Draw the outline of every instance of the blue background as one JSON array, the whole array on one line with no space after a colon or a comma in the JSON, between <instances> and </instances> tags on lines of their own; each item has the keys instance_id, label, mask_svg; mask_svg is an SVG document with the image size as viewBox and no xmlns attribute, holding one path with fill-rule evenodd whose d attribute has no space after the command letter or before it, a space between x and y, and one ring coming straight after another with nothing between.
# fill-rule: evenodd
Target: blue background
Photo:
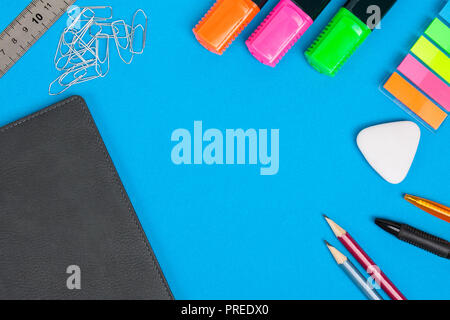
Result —
<instances>
[{"instance_id":1,"label":"blue background","mask_svg":"<svg viewBox=\"0 0 450 320\"><path fill-rule=\"evenodd\" d=\"M318 74L307 64L302 54L345 1L334 0L311 28L275 69L260 64L248 53L244 41L277 2L272 0L221 57L207 51L197 43L191 30L212 4L213 0L175 1L108 1L113 7L115 18L130 21L134 10L142 7L150 16L150 27L146 51L129 66L122 63L116 53L112 53L111 72L106 78L75 86L59 97L48 96L48 84L59 75L53 66L53 55L66 19L61 19L43 37L0 81L0 124L6 124L73 94L83 95L87 102L174 294L177 299L361 299L365 298L335 264L321 240L326 239L346 253L322 219L322 213L326 213L354 236L404 294L411 299L450 299L449 262L397 240L374 225L373 218L379 216L398 220L450 239L450 225L417 209L402 199L402 193L407 192L450 204L449 188L450 128L448 120L436 135L422 127L422 141L408 178L401 185L390 185L379 177L364 160L355 143L356 134L366 126L411 118L379 91L380 85L444 4L442 0L423 1L419 0L399 1L382 23L382 29L374 32L334 79ZM175 166L171 161L171 132L179 127L193 130L193 120L202 120L204 129L251 128L280 129L280 170L277 176L259 176L259 166ZM0 26L2 30L25 6L28 0L0 1ZM78 0L77 5L102 5L108 2Z\"/></svg>"}]
</instances>

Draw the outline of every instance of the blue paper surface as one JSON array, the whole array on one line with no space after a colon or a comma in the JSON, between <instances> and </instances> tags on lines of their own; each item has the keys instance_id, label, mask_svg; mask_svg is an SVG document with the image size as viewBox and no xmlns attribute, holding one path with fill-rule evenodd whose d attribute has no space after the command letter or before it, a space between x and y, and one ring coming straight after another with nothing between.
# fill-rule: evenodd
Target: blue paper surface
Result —
<instances>
[{"instance_id":1,"label":"blue paper surface","mask_svg":"<svg viewBox=\"0 0 450 320\"><path fill-rule=\"evenodd\" d=\"M450 24L450 2L447 2L447 3L444 7L440 12L440 16L446 20L448 24L449 22Z\"/></svg>"},{"instance_id":2,"label":"blue paper surface","mask_svg":"<svg viewBox=\"0 0 450 320\"><path fill-rule=\"evenodd\" d=\"M191 30L212 4L213 0L177 1L112 0L107 2L78 0L77 5L112 5L115 19L130 21L134 11L142 7L150 17L146 51L130 65L123 64L115 52L111 52L111 70L107 77L73 87L59 97L48 96L48 85L59 75L53 65L53 58L61 31L65 26L65 18L58 21L37 43L0 81L0 124L4 125L73 94L79 94L85 98L174 294L177 299L364 299L363 295L336 265L323 243L324 238L348 255L321 217L324 212L350 232L408 299L450 299L449 261L432 255L398 240L380 229L373 222L374 217L383 217L407 223L444 238L450 239L450 225L414 207L401 198L404 192L425 197L450 205L450 122L446 122L435 135L422 127L422 138L417 155L407 179L399 185L391 185L380 178L365 161L355 143L357 133L368 126L391 121L412 119L379 91L379 86L445 3L440 0L422 0L399 1L382 22L382 30L375 30L334 79L313 71L302 54L345 1L333 1L315 23L274 69L260 64L249 54L244 42L277 2L271 1L222 56L212 54L199 45ZM174 165L171 160L172 143L171 134L175 129L186 128L192 133L195 120L202 121L203 129L216 128L225 134L226 129L279 129L280 164L278 175L262 176L258 165ZM4 28L27 4L28 0L0 1L0 29Z\"/></svg>"}]
</instances>

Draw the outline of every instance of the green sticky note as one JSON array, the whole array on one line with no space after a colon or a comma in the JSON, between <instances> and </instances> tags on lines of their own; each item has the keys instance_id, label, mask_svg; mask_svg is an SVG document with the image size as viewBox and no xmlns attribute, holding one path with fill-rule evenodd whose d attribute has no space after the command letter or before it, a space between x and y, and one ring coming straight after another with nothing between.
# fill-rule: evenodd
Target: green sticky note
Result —
<instances>
[{"instance_id":1,"label":"green sticky note","mask_svg":"<svg viewBox=\"0 0 450 320\"><path fill-rule=\"evenodd\" d=\"M423 36L422 35L410 51L415 55L445 80L450 83L450 58L444 53Z\"/></svg>"},{"instance_id":2,"label":"green sticky note","mask_svg":"<svg viewBox=\"0 0 450 320\"><path fill-rule=\"evenodd\" d=\"M424 33L450 55L450 28L448 27L441 21L437 18L435 18L431 24L427 29Z\"/></svg>"}]
</instances>

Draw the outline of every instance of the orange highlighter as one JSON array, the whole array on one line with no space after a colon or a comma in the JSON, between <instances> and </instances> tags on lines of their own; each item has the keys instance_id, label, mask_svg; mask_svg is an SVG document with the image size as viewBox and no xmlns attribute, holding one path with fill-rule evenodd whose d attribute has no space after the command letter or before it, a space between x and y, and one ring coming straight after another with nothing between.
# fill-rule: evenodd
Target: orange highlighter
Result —
<instances>
[{"instance_id":1,"label":"orange highlighter","mask_svg":"<svg viewBox=\"0 0 450 320\"><path fill-rule=\"evenodd\" d=\"M208 50L219 55L221 55L232 42L239 34L252 20L259 12L264 5L266 4L267 0L217 0L213 6L196 26L193 31L199 43Z\"/></svg>"}]
</instances>

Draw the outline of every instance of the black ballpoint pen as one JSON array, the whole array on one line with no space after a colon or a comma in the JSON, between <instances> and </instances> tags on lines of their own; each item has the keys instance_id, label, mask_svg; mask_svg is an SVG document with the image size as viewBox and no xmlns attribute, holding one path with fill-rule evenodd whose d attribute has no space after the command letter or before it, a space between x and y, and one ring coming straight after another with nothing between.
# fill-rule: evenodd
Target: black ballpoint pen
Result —
<instances>
[{"instance_id":1,"label":"black ballpoint pen","mask_svg":"<svg viewBox=\"0 0 450 320\"><path fill-rule=\"evenodd\" d=\"M434 254L445 258L450 259L450 242L427 233L405 224L400 223L389 220L376 218L375 222L379 227L395 236L399 239L406 242L430 252Z\"/></svg>"}]
</instances>

